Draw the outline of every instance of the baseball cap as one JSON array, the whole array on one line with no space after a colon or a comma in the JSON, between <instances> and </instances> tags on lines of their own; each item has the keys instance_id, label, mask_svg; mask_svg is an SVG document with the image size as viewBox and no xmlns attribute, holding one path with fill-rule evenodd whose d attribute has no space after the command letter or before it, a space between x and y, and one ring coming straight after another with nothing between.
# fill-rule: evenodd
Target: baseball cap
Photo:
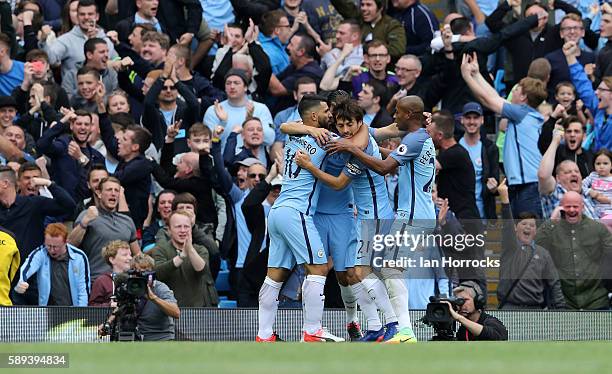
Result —
<instances>
[{"instance_id":1,"label":"baseball cap","mask_svg":"<svg viewBox=\"0 0 612 374\"><path fill-rule=\"evenodd\" d=\"M226 73L224 80L225 81L231 76L237 76L241 78L245 85L249 85L246 73L243 69L233 68Z\"/></svg>"},{"instance_id":2,"label":"baseball cap","mask_svg":"<svg viewBox=\"0 0 612 374\"><path fill-rule=\"evenodd\" d=\"M475 113L482 117L483 113L483 110L480 104L476 102L469 102L464 105L462 115L464 116L469 113Z\"/></svg>"},{"instance_id":3,"label":"baseball cap","mask_svg":"<svg viewBox=\"0 0 612 374\"><path fill-rule=\"evenodd\" d=\"M0 108L8 107L12 107L17 108L17 103L14 97L12 96L0 96Z\"/></svg>"},{"instance_id":4,"label":"baseball cap","mask_svg":"<svg viewBox=\"0 0 612 374\"><path fill-rule=\"evenodd\" d=\"M282 175L277 175L276 177L271 180L270 185L273 187L278 186L282 186L283 182L283 178Z\"/></svg>"},{"instance_id":5,"label":"baseball cap","mask_svg":"<svg viewBox=\"0 0 612 374\"><path fill-rule=\"evenodd\" d=\"M259 160L255 158L251 157L247 158L239 161L237 161L234 163L240 165L244 166L249 167L255 164L261 164L263 163Z\"/></svg>"},{"instance_id":6,"label":"baseball cap","mask_svg":"<svg viewBox=\"0 0 612 374\"><path fill-rule=\"evenodd\" d=\"M478 295L483 295L482 289L481 288L478 283L477 283L473 281L464 281L466 282L461 282L457 287L453 288L453 293L456 294L456 293L466 291L470 293L474 299L477 295L474 294L476 291Z\"/></svg>"}]
</instances>

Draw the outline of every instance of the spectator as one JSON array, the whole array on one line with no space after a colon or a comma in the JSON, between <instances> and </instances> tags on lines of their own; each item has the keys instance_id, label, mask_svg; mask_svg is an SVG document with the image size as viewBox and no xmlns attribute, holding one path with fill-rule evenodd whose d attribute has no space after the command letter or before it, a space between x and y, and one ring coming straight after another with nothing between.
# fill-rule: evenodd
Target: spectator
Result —
<instances>
[{"instance_id":1,"label":"spectator","mask_svg":"<svg viewBox=\"0 0 612 374\"><path fill-rule=\"evenodd\" d=\"M306 13L308 22L323 42L329 45L333 45L334 40L337 31L343 18L332 4L330 0L308 0L306 1L302 1L300 9Z\"/></svg>"},{"instance_id":2,"label":"spectator","mask_svg":"<svg viewBox=\"0 0 612 374\"><path fill-rule=\"evenodd\" d=\"M213 82L216 87L224 87L225 83L224 78L231 69L240 69L244 71L248 82L247 87L252 99L256 101L263 102L269 96L268 89L270 78L272 73L272 69L270 61L263 46L258 42L258 33L255 25L251 22L242 41L234 41L229 43L234 44L243 43L237 49L224 47L218 51L213 67ZM264 48L268 49L269 45Z\"/></svg>"},{"instance_id":3,"label":"spectator","mask_svg":"<svg viewBox=\"0 0 612 374\"><path fill-rule=\"evenodd\" d=\"M192 72L190 67L192 63L192 53L190 47L180 44L175 44L168 50L168 57L174 64L176 79L190 87L200 103L200 109L193 122L199 121L206 109L212 105L215 100L224 100L225 96L224 92L213 86L210 80L196 72ZM184 125L191 125L187 123Z\"/></svg>"},{"instance_id":4,"label":"spectator","mask_svg":"<svg viewBox=\"0 0 612 374\"><path fill-rule=\"evenodd\" d=\"M77 94L77 88L78 86L76 73L82 66L97 70L105 87L107 93L113 92L118 86L117 73L114 69L109 67L109 49L105 40L100 38L95 37L87 40L84 45L84 52L85 58L84 63L76 63L77 70L68 72L62 79L62 87L68 94L71 98Z\"/></svg>"},{"instance_id":5,"label":"spectator","mask_svg":"<svg viewBox=\"0 0 612 374\"><path fill-rule=\"evenodd\" d=\"M87 176L87 180L88 196L82 200L77 202L77 206L75 210L75 215L73 221L74 221L80 212L87 209L92 206L98 206L100 202L98 196L96 192L98 188L100 181L109 176L109 174L104 164L92 164L90 168Z\"/></svg>"},{"instance_id":6,"label":"spectator","mask_svg":"<svg viewBox=\"0 0 612 374\"><path fill-rule=\"evenodd\" d=\"M278 75L289 66L290 62L286 49L288 43L293 33L290 24L286 15L282 10L276 9L264 14L262 18L262 22L260 26L260 33L258 39L269 59L273 74ZM228 29L230 33L236 28L230 28L231 25L228 25ZM238 28L241 32L243 31Z\"/></svg>"},{"instance_id":7,"label":"spectator","mask_svg":"<svg viewBox=\"0 0 612 374\"><path fill-rule=\"evenodd\" d=\"M175 191L167 189L160 191L155 200L153 206L153 211L150 218L148 217L144 224L142 243L142 251L147 252L155 246L156 236L159 230L168 226L168 220L172 212L172 206L176 193Z\"/></svg>"},{"instance_id":8,"label":"spectator","mask_svg":"<svg viewBox=\"0 0 612 374\"><path fill-rule=\"evenodd\" d=\"M81 110L74 113L74 117L70 118L68 123L59 122L46 132L39 140L37 144L38 150L52 159L51 172L54 179L79 202L90 195L86 185L88 173L93 164L104 164L104 157L96 150L91 147L88 142L92 129L92 118L89 113ZM70 134L65 134L68 126L70 130Z\"/></svg>"},{"instance_id":9,"label":"spectator","mask_svg":"<svg viewBox=\"0 0 612 374\"><path fill-rule=\"evenodd\" d=\"M25 57L26 61L24 65L24 77L21 85L13 89L12 94L17 103L19 113L26 113L30 108L29 100L30 98L30 90L33 84L39 83L45 86L45 83L52 85L52 90L56 95L54 102L54 108L58 111L63 107L69 107L69 99L65 90L58 84L54 82L50 72L50 68L48 60L48 55L43 50L35 49L28 52Z\"/></svg>"},{"instance_id":10,"label":"spectator","mask_svg":"<svg viewBox=\"0 0 612 374\"><path fill-rule=\"evenodd\" d=\"M527 76L527 71L532 61L539 57L543 57L563 46L559 24L553 25L548 25L548 10L545 5L535 1L527 2L523 11L524 17L528 17L534 15L538 17L538 24L527 32L521 35L507 41L503 44L508 49L512 70L505 69L505 75L504 79L507 87L512 87L522 79ZM512 11L512 7L508 1L502 1L496 9L487 18L485 22L487 26L492 33L499 32L505 25L504 20L507 14ZM566 13L572 13L580 15L580 11L562 0L555 0L553 4L554 8L563 10Z\"/></svg>"},{"instance_id":11,"label":"spectator","mask_svg":"<svg viewBox=\"0 0 612 374\"><path fill-rule=\"evenodd\" d=\"M352 88L353 97L357 98L363 84L372 80L376 80L382 84L387 90L387 92L395 92L399 83L397 77L393 74L387 71L388 65L391 61L386 45L378 40L374 40L365 45L365 49L364 60L368 68L368 70L353 77L352 82L353 90ZM384 102L388 102L389 98L386 97ZM362 68L359 67L355 72L356 72Z\"/></svg>"},{"instance_id":12,"label":"spectator","mask_svg":"<svg viewBox=\"0 0 612 374\"><path fill-rule=\"evenodd\" d=\"M288 136L280 131L280 127L282 123L300 121L301 119L298 109L298 105L303 96L307 94L317 95L317 84L311 77L301 77L296 82L295 90L293 92L294 98L297 104L281 111L274 116L275 141L273 149L282 150Z\"/></svg>"},{"instance_id":13,"label":"spectator","mask_svg":"<svg viewBox=\"0 0 612 374\"><path fill-rule=\"evenodd\" d=\"M136 73L141 80L144 80L151 71L157 69L163 69L166 56L170 46L170 40L167 35L156 31L146 31L141 38L141 47L139 53L134 49L129 47L123 43L119 43L115 34L111 34L119 55L123 58L129 57L133 62L132 70ZM125 84L121 87L127 91L132 91L126 86L130 86L120 76L120 81ZM135 80L127 80L133 84Z\"/></svg>"},{"instance_id":14,"label":"spectator","mask_svg":"<svg viewBox=\"0 0 612 374\"><path fill-rule=\"evenodd\" d=\"M336 33L336 43L334 49L326 50L320 47L319 52L321 56L321 67L325 72L334 62L340 58L341 51L348 45L352 46L351 52L345 57L340 65L334 73L334 76L340 76L345 74L351 66L361 66L364 60L363 49L361 42L361 32L359 23L353 19L348 19L342 21L338 27Z\"/></svg>"},{"instance_id":15,"label":"spectator","mask_svg":"<svg viewBox=\"0 0 612 374\"><path fill-rule=\"evenodd\" d=\"M361 25L361 36L364 43L374 40L378 40L389 46L388 52L394 61L406 52L406 32L399 22L385 13L386 9L386 1L382 0L362 0L360 3L360 9L358 9L354 2L350 0L331 0L332 4L343 17L357 19Z\"/></svg>"},{"instance_id":16,"label":"spectator","mask_svg":"<svg viewBox=\"0 0 612 374\"><path fill-rule=\"evenodd\" d=\"M176 211L169 217L169 226L170 240L158 242L151 253L156 262L155 270L158 280L166 282L176 295L179 306L188 307L205 307L216 306L218 302L218 297L208 265L209 254L205 247L192 244L192 227L196 217L183 211Z\"/></svg>"},{"instance_id":17,"label":"spectator","mask_svg":"<svg viewBox=\"0 0 612 374\"><path fill-rule=\"evenodd\" d=\"M551 220L546 222L539 228L535 238L535 243L547 249L550 253L561 278L561 287L568 306L573 309L594 309L609 310L608 293L601 280L602 272L601 264L604 256L609 256L612 251L612 235L604 225L585 216L583 199L581 195L574 191L568 191L561 200L560 205L551 216Z\"/></svg>"},{"instance_id":18,"label":"spectator","mask_svg":"<svg viewBox=\"0 0 612 374\"><path fill-rule=\"evenodd\" d=\"M578 46L573 42L568 42L563 48L570 70L570 74L572 81L578 93L578 97L583 101L585 106L590 111L594 118L594 138L591 150L596 153L600 148L612 149L612 126L608 125L611 119L612 109L612 92L607 90L612 90L612 76L604 76L595 91L592 84L587 77L585 72L583 66L578 63L577 58L579 51Z\"/></svg>"},{"instance_id":19,"label":"spectator","mask_svg":"<svg viewBox=\"0 0 612 374\"><path fill-rule=\"evenodd\" d=\"M25 133L21 127L14 125L10 125L4 129L3 134L0 135L0 160L7 162L7 160L15 160L24 159L30 162L34 162L35 160L34 156L27 152L26 147L27 146L26 141L28 133Z\"/></svg>"},{"instance_id":20,"label":"spectator","mask_svg":"<svg viewBox=\"0 0 612 374\"><path fill-rule=\"evenodd\" d=\"M21 196L40 196L40 189L35 185L31 182L35 178L42 178L42 173L40 168L36 163L27 162L20 165L17 174L17 184L18 194Z\"/></svg>"},{"instance_id":21,"label":"spectator","mask_svg":"<svg viewBox=\"0 0 612 374\"><path fill-rule=\"evenodd\" d=\"M425 54L430 43L439 27L438 21L435 16L426 5L421 4L419 0L391 0L392 7L390 7L388 14L399 21L404 28L406 37L405 53L412 54L419 56Z\"/></svg>"},{"instance_id":22,"label":"spectator","mask_svg":"<svg viewBox=\"0 0 612 374\"><path fill-rule=\"evenodd\" d=\"M235 162L249 158L254 158L259 160L266 169L271 164L270 160L270 156L265 146L263 146L263 125L259 118L253 117L245 120L242 126L235 126L231 133L227 138L224 153L224 159L226 167L231 167ZM240 148L236 146L238 134L243 138L243 144Z\"/></svg>"},{"instance_id":23,"label":"spectator","mask_svg":"<svg viewBox=\"0 0 612 374\"><path fill-rule=\"evenodd\" d=\"M465 104L461 119L461 123L465 130L463 137L459 140L459 144L467 150L473 166L476 177L475 184L475 193L476 205L481 218L484 220L495 220L497 217L495 205L495 197L496 189L500 177L499 164L499 157L498 150L495 144L486 137L481 137L481 128L484 122L482 107L476 101Z\"/></svg>"},{"instance_id":24,"label":"spectator","mask_svg":"<svg viewBox=\"0 0 612 374\"><path fill-rule=\"evenodd\" d=\"M156 18L159 9L160 1L158 0L139 0L135 2L136 12L130 16L119 21L115 28L118 34L119 40L122 42L128 42L131 34L130 30L133 30L134 25L148 24L152 26L155 31L160 32L166 32L165 27L162 26L158 18Z\"/></svg>"},{"instance_id":25,"label":"spectator","mask_svg":"<svg viewBox=\"0 0 612 374\"><path fill-rule=\"evenodd\" d=\"M439 153L436 159L437 163L436 167L438 171L437 179L438 195L442 198L448 198L450 209L456 214L459 219L471 220L481 218L476 205L475 182L475 174L469 152L454 139L454 119L451 113L443 111L435 113L432 117L432 123L429 127L428 131Z\"/></svg>"},{"instance_id":26,"label":"spectator","mask_svg":"<svg viewBox=\"0 0 612 374\"><path fill-rule=\"evenodd\" d=\"M473 235L482 234L482 227L475 199L475 172L468 151L456 142L454 138L454 119L451 113L447 111L439 111L432 116L432 124L428 127L428 131L439 153L436 159L437 179L437 191L439 197L448 199L448 205L457 217L466 232ZM478 283L482 289L486 289L486 278L483 267L465 267L456 269L460 281L472 280ZM484 248L480 244L475 243L469 245L462 251L457 253L456 257L471 260L484 258Z\"/></svg>"},{"instance_id":27,"label":"spectator","mask_svg":"<svg viewBox=\"0 0 612 374\"><path fill-rule=\"evenodd\" d=\"M364 84L358 95L358 105L364 112L363 122L373 128L378 128L385 127L393 122L393 119L385 109L385 103L383 102L386 91L385 87L376 80L372 80Z\"/></svg>"},{"instance_id":28,"label":"spectator","mask_svg":"<svg viewBox=\"0 0 612 374\"><path fill-rule=\"evenodd\" d=\"M591 197L599 198L595 206L596 211L599 218L602 218L607 215L612 213L612 207L611 203L612 199L612 179L611 175L612 159L612 154L607 149L602 149L594 155L594 166L595 170L583 180L583 189L588 192ZM601 198L602 197L607 198L607 201Z\"/></svg>"},{"instance_id":29,"label":"spectator","mask_svg":"<svg viewBox=\"0 0 612 374\"><path fill-rule=\"evenodd\" d=\"M188 142L192 152L182 153L174 158L178 160L176 167L172 164L173 147L176 131L176 127L169 128L167 140L161 152L160 165L153 165L153 175L161 186L182 193L187 192L195 196L199 207L195 212L198 222L215 227L218 221L212 195L213 189L217 186L216 175L212 168L212 160L209 155L210 147L210 142L199 142L200 139L210 134L209 129L199 122L190 129ZM198 155L201 150L202 154Z\"/></svg>"},{"instance_id":30,"label":"spectator","mask_svg":"<svg viewBox=\"0 0 612 374\"><path fill-rule=\"evenodd\" d=\"M230 130L235 126L243 123L247 117L256 117L260 119L263 125L264 131L264 143L266 146L274 144L274 131L272 127L273 122L271 114L269 110L264 104L254 101L249 100L247 96L247 90L248 80L243 69L232 69L225 75L225 89L228 99L221 102L215 102L214 106L208 108L204 116L204 122L213 132L218 125L224 128L228 131L223 131L221 138L221 147L225 147L226 141L231 132ZM237 147L242 146L243 142L242 137L238 137L237 142Z\"/></svg>"},{"instance_id":31,"label":"spectator","mask_svg":"<svg viewBox=\"0 0 612 374\"><path fill-rule=\"evenodd\" d=\"M318 84L321 80L324 73L315 59L315 41L308 35L297 33L291 37L287 50L290 58L291 64L277 76L273 74L268 87L270 93L274 96L288 96L295 87L296 80L303 76L311 77ZM285 98L285 102L281 101L277 108L283 109L294 104L293 98Z\"/></svg>"},{"instance_id":32,"label":"spectator","mask_svg":"<svg viewBox=\"0 0 612 374\"><path fill-rule=\"evenodd\" d=\"M220 142L218 131L213 134L213 143L211 149L211 154L213 157L215 170L219 179L219 183L222 190L226 196L226 206L232 206L232 212L228 214L228 222L225 230L221 253L225 255L230 265L230 285L233 290L237 290L237 283L240 278L240 274L251 238L241 207L244 200L254 186L262 179L264 179L267 171L260 161L254 158L248 158L238 162L236 183L233 183L231 175L223 165Z\"/></svg>"},{"instance_id":33,"label":"spectator","mask_svg":"<svg viewBox=\"0 0 612 374\"><path fill-rule=\"evenodd\" d=\"M538 142L538 146L541 153L544 154L552 142L553 135L553 131L559 120L563 129L563 144L559 144L555 154L554 167L558 166L562 161L567 160L575 161L579 168L583 179L593 170L593 163L594 159L593 152L582 147L583 142L585 139L585 127L582 122L578 117L568 115L562 104L558 104L551 116L544 124Z\"/></svg>"},{"instance_id":34,"label":"spectator","mask_svg":"<svg viewBox=\"0 0 612 374\"><path fill-rule=\"evenodd\" d=\"M502 205L502 249L500 273L500 281L497 291L497 295L499 302L499 309L539 309L547 307L558 309L566 307L557 270L549 253L545 248L534 244L536 233L536 222L537 218L534 213L526 212L521 213L515 223L509 206L508 188L503 180L497 188Z\"/></svg>"},{"instance_id":35,"label":"spectator","mask_svg":"<svg viewBox=\"0 0 612 374\"><path fill-rule=\"evenodd\" d=\"M594 207L595 203L586 191L581 189L583 181L578 166L574 161L570 160L561 161L555 168L554 163L554 159L563 136L560 129L553 130L553 137L550 145L544 154L538 171L539 189L541 200L541 204L545 218L550 218L555 208L557 208L564 194L570 190L583 195L583 211L586 216L593 219L598 217Z\"/></svg>"},{"instance_id":36,"label":"spectator","mask_svg":"<svg viewBox=\"0 0 612 374\"><path fill-rule=\"evenodd\" d=\"M54 109L57 93L53 84L49 83L36 83L32 85L28 94L29 100L29 109L26 113L22 113L15 123L24 129L32 140L38 140L47 129L49 129L52 123L60 119L59 113Z\"/></svg>"},{"instance_id":37,"label":"spectator","mask_svg":"<svg viewBox=\"0 0 612 374\"><path fill-rule=\"evenodd\" d=\"M538 197L538 169L542 157L537 148L537 142L544 119L536 109L547 96L543 82L537 79L527 77L521 80L512 95L512 103L507 102L499 96L493 87L487 83L479 71L478 63L475 56L464 55L463 62L461 66L462 76L476 98L494 112L509 120L505 138L504 153L504 167L510 191L510 199L513 213L516 217L520 212L531 211L540 216L542 212Z\"/></svg>"},{"instance_id":38,"label":"spectator","mask_svg":"<svg viewBox=\"0 0 612 374\"><path fill-rule=\"evenodd\" d=\"M44 221L46 216L57 216L72 211L75 207L74 201L66 191L50 180L42 178L34 178L30 181L34 188L46 186L52 194L53 198L38 196L18 196L16 189L16 176L13 170L4 166L0 166L0 226L14 233L16 241L20 251L20 257L24 259L44 242ZM33 290L25 295L25 299L19 296L18 300L13 299L13 303L36 305L36 296Z\"/></svg>"},{"instance_id":39,"label":"spectator","mask_svg":"<svg viewBox=\"0 0 612 374\"><path fill-rule=\"evenodd\" d=\"M85 66L79 69L76 73L77 81L77 89L70 101L71 107L77 110L82 109L86 111L96 113L97 111L97 105L95 97L99 85L103 85L100 74L98 70Z\"/></svg>"},{"instance_id":40,"label":"spectator","mask_svg":"<svg viewBox=\"0 0 612 374\"><path fill-rule=\"evenodd\" d=\"M94 282L100 276L110 270L110 265L104 262L101 255L101 249L113 240L122 240L129 243L133 256L141 252L136 235L136 228L131 218L126 214L118 211L121 196L121 183L116 177L107 177L100 181L97 192L99 205L90 207L80 213L75 222L74 227L68 238L68 242L75 246L80 246L87 255L91 266L91 278Z\"/></svg>"},{"instance_id":41,"label":"spectator","mask_svg":"<svg viewBox=\"0 0 612 374\"><path fill-rule=\"evenodd\" d=\"M0 306L11 306L12 304L9 294L13 280L19 269L20 261L19 249L15 240L11 233L2 227L0 227L0 238L4 241L5 245L0 258Z\"/></svg>"},{"instance_id":42,"label":"spectator","mask_svg":"<svg viewBox=\"0 0 612 374\"><path fill-rule=\"evenodd\" d=\"M259 290L265 278L267 265L269 238L267 231L267 214L279 195L282 184L282 175L278 174L282 167L278 161L271 169L265 179L256 184L251 192L244 200L241 207L247 226L252 238L247 251L238 283L238 307L257 307Z\"/></svg>"},{"instance_id":43,"label":"spectator","mask_svg":"<svg viewBox=\"0 0 612 374\"><path fill-rule=\"evenodd\" d=\"M545 55L545 57L550 63L552 67L548 88L549 97L553 97L553 93L557 85L561 82L570 81L570 73L566 58L561 47L556 50ZM559 25L560 34L564 43L573 42L579 45L585 34L584 24L582 19L578 14L569 13L564 16ZM582 49L578 49L576 57L579 63L583 66L595 63L595 53Z\"/></svg>"},{"instance_id":44,"label":"spectator","mask_svg":"<svg viewBox=\"0 0 612 374\"><path fill-rule=\"evenodd\" d=\"M33 251L24 262L20 271L20 278L15 288L16 292L23 294L29 287L28 281L35 273L38 286L38 306L87 306L91 284L90 280L89 265L87 257L83 251L67 243L68 230L62 223L52 223L47 226L44 232L45 237L44 244Z\"/></svg>"},{"instance_id":45,"label":"spectator","mask_svg":"<svg viewBox=\"0 0 612 374\"><path fill-rule=\"evenodd\" d=\"M5 33L0 33L0 95L10 95L14 88L18 87L24 79L24 62L13 60L11 58L11 47L12 45L11 40Z\"/></svg>"},{"instance_id":46,"label":"spectator","mask_svg":"<svg viewBox=\"0 0 612 374\"><path fill-rule=\"evenodd\" d=\"M102 248L102 257L107 264L111 266L112 270L110 273L105 273L99 276L93 284L91 290L91 294L89 298L88 306L110 307L115 307L117 303L113 300L114 296L114 284L113 277L114 275L126 272L130 269L132 259L130 246L126 241L115 240L110 242Z\"/></svg>"},{"instance_id":47,"label":"spectator","mask_svg":"<svg viewBox=\"0 0 612 374\"><path fill-rule=\"evenodd\" d=\"M166 60L163 72L159 79L156 80L145 95L144 108L142 120L143 125L149 130L153 137L153 143L158 150L162 148L164 136L168 127L178 122L182 123L178 136L180 143L175 149L177 153L181 153L187 150L186 138L186 131L200 118L199 111L200 106L194 93L193 89L177 78L174 66L176 59L176 54L169 54ZM184 99L178 99L179 93Z\"/></svg>"},{"instance_id":48,"label":"spectator","mask_svg":"<svg viewBox=\"0 0 612 374\"><path fill-rule=\"evenodd\" d=\"M120 140L116 138L107 114L104 102L104 90L103 85L99 84L95 97L99 114L101 136L105 146L112 156L120 161L113 175L120 180L120 184L125 188L125 195L131 216L137 229L141 229L148 212L148 199L151 188L151 166L149 161L145 158L144 153L149 147L151 143L151 135L149 131L139 126L131 125L122 132Z\"/></svg>"},{"instance_id":49,"label":"spectator","mask_svg":"<svg viewBox=\"0 0 612 374\"><path fill-rule=\"evenodd\" d=\"M297 31L306 33L314 39L316 43L320 45L324 43L319 34L311 25L310 21L312 20L318 23L325 22L324 20L320 20L319 17L310 18L306 12L301 9L302 0L290 0L286 1L283 1L281 9L287 17L290 24L292 24L291 30L291 34L295 34Z\"/></svg>"},{"instance_id":50,"label":"spectator","mask_svg":"<svg viewBox=\"0 0 612 374\"><path fill-rule=\"evenodd\" d=\"M66 77L70 73L75 73L78 69L77 64L82 62L86 59L83 53L85 43L88 39L96 37L103 39L107 42L108 48L108 54L111 59L116 57L116 53L111 42L106 36L104 32L97 24L99 17L98 7L94 0L79 0L77 8L77 14L78 24L73 27L70 31L62 35L51 43L46 41L48 34L43 30L41 40L41 45L49 57L49 63L52 65L61 65L61 73L62 77Z\"/></svg>"},{"instance_id":51,"label":"spectator","mask_svg":"<svg viewBox=\"0 0 612 374\"><path fill-rule=\"evenodd\" d=\"M594 74L596 78L596 83L599 83L604 76L612 76L612 53L612 14L610 11L609 3L603 3L600 27L600 38L606 38L609 40L602 49L598 52ZM609 6L606 7L605 4Z\"/></svg>"}]
</instances>

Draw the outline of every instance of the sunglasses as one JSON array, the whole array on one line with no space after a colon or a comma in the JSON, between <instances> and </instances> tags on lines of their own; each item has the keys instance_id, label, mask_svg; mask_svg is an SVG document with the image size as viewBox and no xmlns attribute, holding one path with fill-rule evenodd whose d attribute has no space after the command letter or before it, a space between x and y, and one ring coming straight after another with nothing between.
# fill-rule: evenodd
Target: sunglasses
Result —
<instances>
[{"instance_id":1,"label":"sunglasses","mask_svg":"<svg viewBox=\"0 0 612 374\"><path fill-rule=\"evenodd\" d=\"M176 86L175 85L169 86L165 86L164 84L163 89L163 90L167 90L171 91L176 90Z\"/></svg>"},{"instance_id":2,"label":"sunglasses","mask_svg":"<svg viewBox=\"0 0 612 374\"><path fill-rule=\"evenodd\" d=\"M252 173L254 174L248 174L248 177L252 179L257 178L255 177L259 177L259 179L264 179L266 178L266 174L258 174Z\"/></svg>"}]
</instances>

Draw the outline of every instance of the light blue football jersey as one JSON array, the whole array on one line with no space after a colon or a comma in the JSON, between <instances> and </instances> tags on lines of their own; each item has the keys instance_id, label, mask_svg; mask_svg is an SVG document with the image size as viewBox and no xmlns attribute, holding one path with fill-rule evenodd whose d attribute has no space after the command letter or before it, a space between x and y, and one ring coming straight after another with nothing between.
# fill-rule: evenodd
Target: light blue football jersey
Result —
<instances>
[{"instance_id":1,"label":"light blue football jersey","mask_svg":"<svg viewBox=\"0 0 612 374\"><path fill-rule=\"evenodd\" d=\"M300 150L308 154L313 164L320 169L324 169L324 164L327 158L326 152L318 145L313 137L305 135L306 136L290 136L285 146L284 153L284 160L283 183L280 194L275 203L272 209L279 207L291 207L306 215L313 215L316 209L320 192L321 183L309 171L298 166L295 161L295 156L298 150Z\"/></svg>"},{"instance_id":2,"label":"light blue football jersey","mask_svg":"<svg viewBox=\"0 0 612 374\"><path fill-rule=\"evenodd\" d=\"M336 190L328 186L325 183L321 183L321 189L316 210L317 213L330 214L353 214L353 191L351 186L347 186L340 190ZM341 173L347 162L350 156L348 153L342 152L328 156L324 170L326 173L336 177Z\"/></svg>"},{"instance_id":3,"label":"light blue football jersey","mask_svg":"<svg viewBox=\"0 0 612 374\"><path fill-rule=\"evenodd\" d=\"M390 202L384 177L372 171L360 161L353 156L347 164L342 172L352 179L352 186L355 203L357 206L358 218L362 220L369 219L391 219L395 216ZM375 140L370 135L368 145L364 151L368 155L381 159L380 150Z\"/></svg>"},{"instance_id":4,"label":"light blue football jersey","mask_svg":"<svg viewBox=\"0 0 612 374\"><path fill-rule=\"evenodd\" d=\"M399 147L390 154L400 165L398 186L399 190L397 219L409 219L408 225L434 227L436 218L434 205L431 193L435 175L435 148L432 140L424 128L418 130L408 134L403 139Z\"/></svg>"}]
</instances>

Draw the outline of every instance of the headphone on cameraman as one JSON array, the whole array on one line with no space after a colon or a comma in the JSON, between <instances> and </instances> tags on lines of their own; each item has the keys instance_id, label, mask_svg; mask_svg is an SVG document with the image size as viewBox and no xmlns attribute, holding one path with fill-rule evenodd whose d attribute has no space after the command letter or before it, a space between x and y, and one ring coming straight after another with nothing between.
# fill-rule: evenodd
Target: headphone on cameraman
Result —
<instances>
[{"instance_id":1,"label":"headphone on cameraman","mask_svg":"<svg viewBox=\"0 0 612 374\"><path fill-rule=\"evenodd\" d=\"M486 300L483 294L481 293L479 285L473 281L466 281L461 283L456 287L461 287L468 288L472 289L474 291L475 295L473 299L475 308L477 310L481 310L485 308L486 304Z\"/></svg>"}]
</instances>

